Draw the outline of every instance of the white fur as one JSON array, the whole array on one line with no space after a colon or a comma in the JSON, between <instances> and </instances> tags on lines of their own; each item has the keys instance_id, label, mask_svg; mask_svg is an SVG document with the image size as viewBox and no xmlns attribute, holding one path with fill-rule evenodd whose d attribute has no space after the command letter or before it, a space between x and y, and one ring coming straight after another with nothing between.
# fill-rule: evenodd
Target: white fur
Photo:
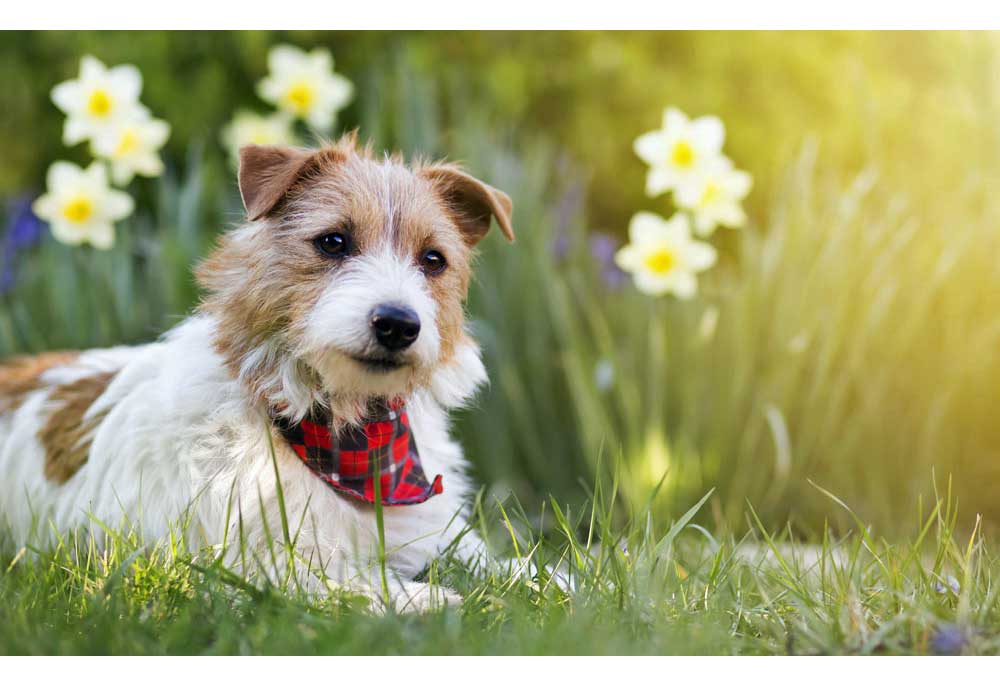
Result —
<instances>
[{"instance_id":1,"label":"white fur","mask_svg":"<svg viewBox=\"0 0 1000 687\"><path fill-rule=\"evenodd\" d=\"M47 481L43 473L45 454L36 436L51 407L45 390L35 391L13 412L0 417L0 513L19 544L41 543L53 533L94 526L94 519L115 527L125 518L140 528L146 540L167 540L174 525L182 523L191 547L211 546L236 568L247 562L244 574L280 575L284 565L276 463L299 571L311 568L299 581L318 592L331 582L365 590L378 589L374 560L377 542L374 509L334 492L310 472L284 443L275 441L275 462L269 449L266 415L251 403L245 386L229 372L211 344L217 322L205 314L188 319L159 342L137 347L89 351L71 364L46 371L45 381L57 383L102 371L117 371L112 383L89 412L111 409L94 433L88 462L64 485ZM437 370L431 384L406 399L412 428L427 475L443 475L444 492L422 504L384 509L390 592L397 607L425 607L433 599L454 600L450 591L435 592L411 580L461 531L470 487L460 446L449 438L446 409L467 399L486 375L475 347L466 344L448 364ZM386 380L364 380L352 360L320 355L325 346L351 351L360 341L360 323L374 302L384 298L400 299L419 313L424 326L412 355L418 365L436 358L439 341L433 326L434 305L416 271L401 265L390 256L357 260L357 269L345 270L319 302L309 332L311 345L302 354L315 356L323 375L338 375L338 383L372 387ZM290 363L278 383L285 395L307 397L297 365ZM277 572L266 545L268 530L278 543ZM473 532L461 541L466 553L480 546ZM246 556L240 556L240 530Z\"/></svg>"},{"instance_id":2,"label":"white fur","mask_svg":"<svg viewBox=\"0 0 1000 687\"><path fill-rule=\"evenodd\" d=\"M423 369L428 369L437 364L440 351L440 335L435 324L437 306L427 289L425 276L410 261L397 256L389 249L374 255L363 255L352 258L338 271L313 308L300 348L294 353L319 372L326 388L335 390L340 395L359 398L391 394L405 386L408 378ZM377 306L390 304L411 308L419 317L421 329L416 341L403 354L409 366L387 373L373 374L353 357L370 357L377 353L377 345L370 328L371 311Z\"/></svg>"}]
</instances>

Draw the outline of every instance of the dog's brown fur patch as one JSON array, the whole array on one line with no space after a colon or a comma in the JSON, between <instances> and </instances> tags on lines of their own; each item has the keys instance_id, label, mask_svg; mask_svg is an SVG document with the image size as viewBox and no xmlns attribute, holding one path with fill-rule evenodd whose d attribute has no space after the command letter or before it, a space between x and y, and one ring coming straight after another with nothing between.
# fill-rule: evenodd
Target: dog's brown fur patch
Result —
<instances>
[{"instance_id":1,"label":"dog's brown fur patch","mask_svg":"<svg viewBox=\"0 0 1000 687\"><path fill-rule=\"evenodd\" d=\"M65 351L47 353L31 356L18 356L0 363L0 414L10 412L18 408L27 395L43 386L42 377L43 373L54 367L71 363L77 358L78 353Z\"/></svg>"},{"instance_id":2,"label":"dog's brown fur patch","mask_svg":"<svg viewBox=\"0 0 1000 687\"><path fill-rule=\"evenodd\" d=\"M116 372L102 372L54 387L49 397L56 406L38 433L38 438L45 451L44 476L51 481L61 484L69 480L87 461L94 431L106 414L102 412L85 418L87 412L98 398L104 393L114 377Z\"/></svg>"}]
</instances>

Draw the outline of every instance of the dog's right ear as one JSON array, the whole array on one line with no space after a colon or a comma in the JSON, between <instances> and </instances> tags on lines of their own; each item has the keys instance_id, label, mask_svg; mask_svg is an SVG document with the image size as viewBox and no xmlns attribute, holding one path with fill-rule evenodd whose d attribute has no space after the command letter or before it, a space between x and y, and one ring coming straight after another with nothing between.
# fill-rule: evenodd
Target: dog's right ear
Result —
<instances>
[{"instance_id":1,"label":"dog's right ear","mask_svg":"<svg viewBox=\"0 0 1000 687\"><path fill-rule=\"evenodd\" d=\"M238 179L239 187L248 220L253 221L262 218L272 211L300 177L310 168L315 156L315 151L285 146L246 145L240 149Z\"/></svg>"}]
</instances>

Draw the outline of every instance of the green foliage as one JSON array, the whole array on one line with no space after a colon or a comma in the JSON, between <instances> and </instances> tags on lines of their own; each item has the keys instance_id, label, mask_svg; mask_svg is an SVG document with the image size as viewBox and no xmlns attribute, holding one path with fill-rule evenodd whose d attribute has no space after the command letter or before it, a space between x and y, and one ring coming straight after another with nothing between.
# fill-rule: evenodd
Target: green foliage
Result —
<instances>
[{"instance_id":1,"label":"green foliage","mask_svg":"<svg viewBox=\"0 0 1000 687\"><path fill-rule=\"evenodd\" d=\"M146 546L130 526L100 529L98 538L72 532L51 547L0 553L0 654L828 654L997 653L997 578L1000 562L976 529L967 537L956 532L957 513L948 493L918 515L908 536L891 543L869 535L862 522L841 538L824 529L815 545L797 541L788 529L768 530L749 512L754 528L743 538L708 533L690 522L705 500L693 505L664 536L651 527L649 511L618 527L612 506L616 494L597 485L592 502L575 511L554 503L538 524L529 520L516 502L487 505L478 527L492 531L493 547L512 556L506 563L469 567L445 557L426 576L453 587L463 595L462 604L422 615L367 615L362 598L339 592L306 597L287 577L279 583L248 582L225 568L220 551L189 552L181 535L169 545Z\"/></svg>"}]
</instances>

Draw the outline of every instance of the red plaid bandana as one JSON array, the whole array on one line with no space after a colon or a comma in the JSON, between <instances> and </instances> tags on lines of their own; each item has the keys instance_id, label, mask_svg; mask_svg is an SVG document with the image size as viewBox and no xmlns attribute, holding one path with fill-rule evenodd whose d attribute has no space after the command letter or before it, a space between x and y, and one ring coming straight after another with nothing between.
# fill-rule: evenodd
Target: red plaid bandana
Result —
<instances>
[{"instance_id":1,"label":"red plaid bandana","mask_svg":"<svg viewBox=\"0 0 1000 687\"><path fill-rule=\"evenodd\" d=\"M361 426L351 426L336 434L331 432L332 421L329 414L316 409L298 424L293 424L273 414L273 421L291 447L309 469L331 487L339 492L369 503L375 502L374 476L377 465L380 477L381 503L386 506L405 505L420 503L443 491L441 474L429 483L421 465L416 445L413 440L405 407L401 401L375 404Z\"/></svg>"}]
</instances>

